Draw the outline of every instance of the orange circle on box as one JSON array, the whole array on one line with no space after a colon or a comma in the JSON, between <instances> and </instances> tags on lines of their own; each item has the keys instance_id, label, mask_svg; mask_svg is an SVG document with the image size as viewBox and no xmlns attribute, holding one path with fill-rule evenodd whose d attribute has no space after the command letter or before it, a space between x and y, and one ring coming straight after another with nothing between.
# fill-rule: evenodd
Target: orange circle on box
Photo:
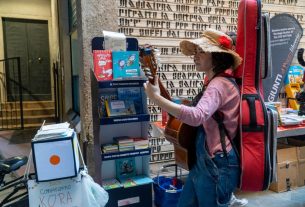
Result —
<instances>
[{"instance_id":1,"label":"orange circle on box","mask_svg":"<svg viewBox=\"0 0 305 207\"><path fill-rule=\"evenodd\" d=\"M56 155L52 155L50 158L50 162L52 165L56 165L60 163L60 157Z\"/></svg>"}]
</instances>

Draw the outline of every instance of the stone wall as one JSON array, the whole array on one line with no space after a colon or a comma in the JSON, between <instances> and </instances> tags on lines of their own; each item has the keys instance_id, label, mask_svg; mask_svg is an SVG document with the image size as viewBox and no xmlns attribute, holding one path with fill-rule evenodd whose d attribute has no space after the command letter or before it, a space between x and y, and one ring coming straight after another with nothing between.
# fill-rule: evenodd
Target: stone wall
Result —
<instances>
[{"instance_id":1,"label":"stone wall","mask_svg":"<svg viewBox=\"0 0 305 207\"><path fill-rule=\"evenodd\" d=\"M181 40L200 37L201 32L209 28L225 31L232 31L236 32L239 0L146 0L142 1L136 0L117 0L118 6L117 12L118 16L117 23L119 27L118 31L124 33L128 36L137 37L140 44L148 43L159 49L161 53L160 60L161 64L158 73L161 80L164 85L168 90L171 96L176 96L190 98L197 94L202 87L203 73L197 73L192 59L181 54L178 45ZM271 17L279 13L288 13L294 16L304 28L305 24L305 1L295 0L262 0L262 12L268 12ZM161 147L165 141L163 136L156 137L152 129L151 134L153 135L151 141L152 147L152 153L151 162L159 162L174 159L172 147L167 151ZM148 99L148 106L152 121L160 121L162 116L160 107L154 105ZM305 47L305 38L302 38L299 47ZM298 64L295 57L292 64Z\"/></svg>"},{"instance_id":2,"label":"stone wall","mask_svg":"<svg viewBox=\"0 0 305 207\"><path fill-rule=\"evenodd\" d=\"M92 68L91 39L96 36L101 36L103 30L123 32L127 36L137 37L140 44L148 43L158 48L161 52L159 72L161 80L172 96L193 97L200 89L202 85L203 74L197 73L194 65L192 59L184 56L180 53L178 46L180 41L185 38L198 38L201 32L208 28L212 28L225 31L236 31L238 4L239 0L113 0L109 1L91 0L78 0L79 17L80 23L78 27L80 43L82 50L82 62L80 74L80 99L83 133L83 137L92 141L91 136L92 118L90 87L90 71ZM278 13L282 13L286 12L295 16L304 29L305 23L305 0L262 0L263 12L269 12L271 17ZM152 121L161 121L161 109L148 101L148 105ZM95 157L92 153L89 157L93 167L99 167L94 164L99 160L90 159ZM98 149L93 149L92 142L90 142L89 151L99 153ZM300 47L305 47L305 39L302 37ZM293 65L297 63L294 57Z\"/></svg>"}]
</instances>

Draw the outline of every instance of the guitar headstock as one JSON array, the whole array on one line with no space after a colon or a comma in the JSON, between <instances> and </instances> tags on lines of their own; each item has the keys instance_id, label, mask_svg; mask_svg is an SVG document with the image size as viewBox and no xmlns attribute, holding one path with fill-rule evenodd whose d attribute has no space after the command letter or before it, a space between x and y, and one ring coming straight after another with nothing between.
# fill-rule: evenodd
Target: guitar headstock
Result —
<instances>
[{"instance_id":1,"label":"guitar headstock","mask_svg":"<svg viewBox=\"0 0 305 207\"><path fill-rule=\"evenodd\" d=\"M155 80L154 81L155 76L157 73L159 61L160 54L159 50L156 49L152 46L148 44L146 44L142 47L140 47L139 55L140 59L141 68L142 68L145 74L148 78L150 83L153 84L154 84ZM171 100L171 96L170 95L159 79L158 82L160 90L161 96L165 97L166 99Z\"/></svg>"},{"instance_id":2,"label":"guitar headstock","mask_svg":"<svg viewBox=\"0 0 305 207\"><path fill-rule=\"evenodd\" d=\"M144 46L140 47L139 51L139 55L140 59L141 67L152 85L154 82L154 77L157 73L158 67L158 56L160 55L158 50L153 47L152 45L146 44Z\"/></svg>"}]
</instances>

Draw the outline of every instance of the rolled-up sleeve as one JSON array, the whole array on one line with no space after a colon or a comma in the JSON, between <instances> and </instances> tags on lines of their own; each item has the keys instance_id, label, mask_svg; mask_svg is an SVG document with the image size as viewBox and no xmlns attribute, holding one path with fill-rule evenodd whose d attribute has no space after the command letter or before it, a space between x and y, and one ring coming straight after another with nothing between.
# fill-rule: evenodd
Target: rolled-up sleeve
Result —
<instances>
[{"instance_id":1,"label":"rolled-up sleeve","mask_svg":"<svg viewBox=\"0 0 305 207\"><path fill-rule=\"evenodd\" d=\"M208 120L216 111L221 105L222 103L221 97L222 97L218 88L214 87L207 87L207 88L197 105L198 106L188 106L182 105L181 107L179 116L177 118L181 120L183 122L189 125L194 126L198 126Z\"/></svg>"}]
</instances>

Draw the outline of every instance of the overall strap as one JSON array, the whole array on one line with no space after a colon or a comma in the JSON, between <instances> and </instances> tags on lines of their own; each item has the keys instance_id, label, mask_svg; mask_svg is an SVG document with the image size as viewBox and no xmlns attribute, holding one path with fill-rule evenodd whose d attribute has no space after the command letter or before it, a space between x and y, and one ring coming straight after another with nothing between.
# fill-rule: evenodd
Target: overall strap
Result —
<instances>
[{"instance_id":1,"label":"overall strap","mask_svg":"<svg viewBox=\"0 0 305 207\"><path fill-rule=\"evenodd\" d=\"M227 154L225 139L226 134L229 139L232 145L232 142L230 137L229 137L226 129L223 123L223 113L219 112L221 111L217 111L212 115L214 116L212 116L214 120L218 123L218 127L220 134L220 140L223 152L226 158L228 159Z\"/></svg>"},{"instance_id":2,"label":"overall strap","mask_svg":"<svg viewBox=\"0 0 305 207\"><path fill-rule=\"evenodd\" d=\"M214 120L218 123L218 126L220 134L220 140L222 148L223 151L226 158L228 159L227 154L225 139L225 136L227 136L232 146L232 147L236 153L239 158L239 154L237 148L232 139L229 135L229 134L223 122L224 116L222 112L218 111L216 111L212 116ZM226 76L221 76L224 77L228 80L239 90L239 88L234 78Z\"/></svg>"}]
</instances>

